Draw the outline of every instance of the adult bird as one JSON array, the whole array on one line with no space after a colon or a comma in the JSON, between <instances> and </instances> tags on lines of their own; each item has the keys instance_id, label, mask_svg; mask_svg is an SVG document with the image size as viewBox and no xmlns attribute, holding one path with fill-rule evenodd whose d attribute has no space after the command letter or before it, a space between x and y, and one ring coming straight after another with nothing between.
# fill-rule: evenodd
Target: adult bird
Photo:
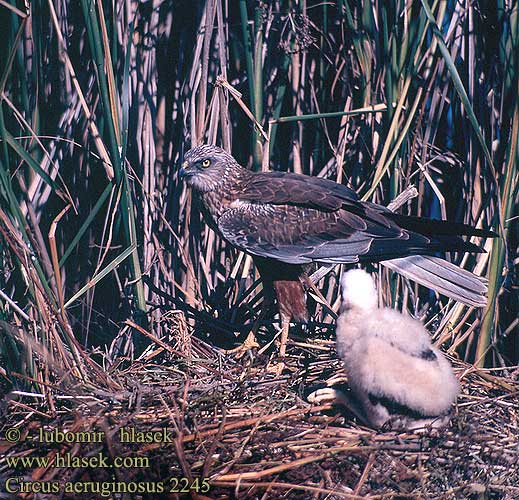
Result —
<instances>
[{"instance_id":1,"label":"adult bird","mask_svg":"<svg viewBox=\"0 0 519 500\"><path fill-rule=\"evenodd\" d=\"M494 237L494 233L462 224L397 214L380 205L360 201L355 191L333 181L321 178L285 172L254 172L244 168L224 149L212 145L201 145L186 152L179 174L198 196L206 223L230 244L252 256L262 278L266 299L275 294L283 326L279 354L281 358L285 355L289 321L306 322L309 318L303 284L305 264L315 262L333 264L377 261L419 283L466 304L481 307L486 303L487 283L484 279L432 255L440 251L465 251L482 252L481 248L460 238L464 236Z\"/></svg>"}]
</instances>

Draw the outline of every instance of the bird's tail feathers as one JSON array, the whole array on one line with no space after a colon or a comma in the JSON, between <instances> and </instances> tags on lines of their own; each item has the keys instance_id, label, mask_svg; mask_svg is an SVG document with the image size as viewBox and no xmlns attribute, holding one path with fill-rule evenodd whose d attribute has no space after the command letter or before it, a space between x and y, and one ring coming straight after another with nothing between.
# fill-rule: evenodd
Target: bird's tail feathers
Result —
<instances>
[{"instance_id":1,"label":"bird's tail feathers","mask_svg":"<svg viewBox=\"0 0 519 500\"><path fill-rule=\"evenodd\" d=\"M384 266L418 283L434 290L448 297L474 307L484 307L487 302L488 282L485 278L478 276L443 259L432 256L413 255L406 257L387 260L381 262Z\"/></svg>"}]
</instances>

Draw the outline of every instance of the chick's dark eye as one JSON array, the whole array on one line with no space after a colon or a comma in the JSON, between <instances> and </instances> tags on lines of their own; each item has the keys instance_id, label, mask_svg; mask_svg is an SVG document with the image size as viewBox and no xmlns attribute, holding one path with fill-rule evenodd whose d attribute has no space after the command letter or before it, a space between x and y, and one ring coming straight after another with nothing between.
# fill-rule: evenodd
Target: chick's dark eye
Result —
<instances>
[{"instance_id":1,"label":"chick's dark eye","mask_svg":"<svg viewBox=\"0 0 519 500\"><path fill-rule=\"evenodd\" d=\"M206 168L210 166L211 162L209 159L206 159L201 162L202 167Z\"/></svg>"}]
</instances>

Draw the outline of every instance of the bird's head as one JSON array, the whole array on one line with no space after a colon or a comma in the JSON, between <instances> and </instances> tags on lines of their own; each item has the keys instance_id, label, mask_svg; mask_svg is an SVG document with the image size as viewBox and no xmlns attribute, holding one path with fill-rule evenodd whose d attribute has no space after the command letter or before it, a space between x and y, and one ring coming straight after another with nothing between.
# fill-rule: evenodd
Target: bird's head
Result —
<instances>
[{"instance_id":1,"label":"bird's head","mask_svg":"<svg viewBox=\"0 0 519 500\"><path fill-rule=\"evenodd\" d=\"M234 168L240 168L236 161L230 154L220 147L211 145L201 145L190 150L185 154L183 162L179 171L179 177L184 178L187 183L196 190L202 192L207 192L216 189L225 179Z\"/></svg>"},{"instance_id":2,"label":"bird's head","mask_svg":"<svg viewBox=\"0 0 519 500\"><path fill-rule=\"evenodd\" d=\"M378 304L378 297L374 282L371 276L365 271L361 269L354 269L348 271L341 276L341 284L342 309L353 309L372 310L377 308Z\"/></svg>"}]
</instances>

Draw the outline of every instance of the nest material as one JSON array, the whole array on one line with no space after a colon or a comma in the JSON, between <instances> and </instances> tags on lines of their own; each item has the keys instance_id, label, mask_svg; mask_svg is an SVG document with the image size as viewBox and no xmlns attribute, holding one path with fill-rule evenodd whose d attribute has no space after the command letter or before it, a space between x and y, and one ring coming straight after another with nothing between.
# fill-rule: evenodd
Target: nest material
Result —
<instances>
[{"instance_id":1,"label":"nest material","mask_svg":"<svg viewBox=\"0 0 519 500\"><path fill-rule=\"evenodd\" d=\"M485 371L457 362L454 369L462 380L462 390L452 422L448 428L422 435L389 432L381 433L358 425L349 413L329 405L313 406L305 401L305 395L341 369L331 341L314 339L291 343L288 355L286 375L278 378L265 370L266 359L245 357L238 361L222 354L193 337L188 345L181 343L172 348L165 344L156 345L125 370L118 369L112 373L110 387L95 387L90 384L78 385L66 392L51 387L52 404L35 403L32 397L14 394L4 401L4 428L19 427L27 439L17 444L3 443L0 477L3 482L14 474L30 481L133 482L167 481L171 478L208 478L212 489L205 493L190 492L191 498L240 499L405 499L519 499L519 382L512 372ZM80 457L102 453L110 459L116 456L145 456L149 458L149 468L37 468L9 470L5 458L28 455L52 456L68 453ZM102 430L107 437L100 444L37 443L28 439L42 427L47 430L89 431ZM121 443L118 438L120 427L133 427L140 431L168 429L175 438L169 443ZM113 495L109 498L189 498L175 493L159 495ZM102 498L93 494L70 496L26 494L19 498Z\"/></svg>"}]
</instances>

